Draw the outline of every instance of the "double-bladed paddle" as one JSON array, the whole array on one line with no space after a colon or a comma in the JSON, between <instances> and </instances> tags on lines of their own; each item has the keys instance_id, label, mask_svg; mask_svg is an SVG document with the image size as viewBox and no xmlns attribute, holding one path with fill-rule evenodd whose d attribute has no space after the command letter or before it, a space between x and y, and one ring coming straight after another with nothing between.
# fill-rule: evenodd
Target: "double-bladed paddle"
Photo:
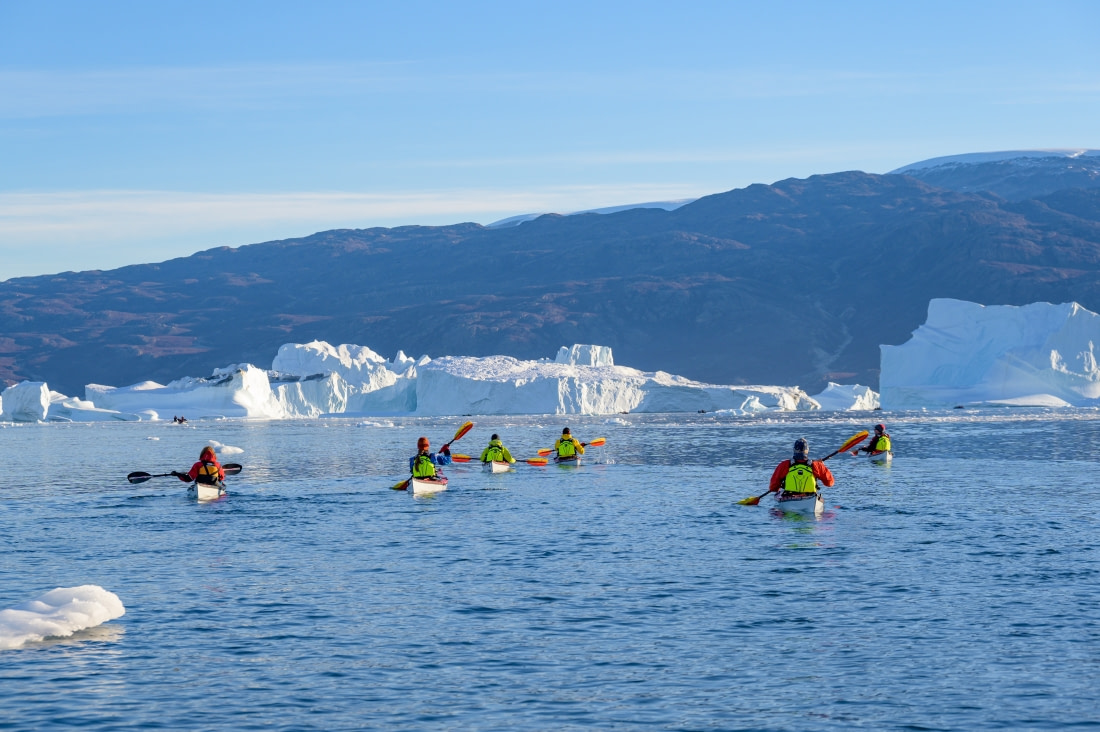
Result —
<instances>
[{"instance_id":1,"label":"double-bladed paddle","mask_svg":"<svg viewBox=\"0 0 1100 732\"><path fill-rule=\"evenodd\" d=\"M596 447L603 446L606 442L606 437L600 437L588 442L582 442L580 443L582 447L586 447L591 446ZM544 457L548 456L556 451L556 448L546 448L537 450L537 455Z\"/></svg>"},{"instance_id":2,"label":"double-bladed paddle","mask_svg":"<svg viewBox=\"0 0 1100 732\"><path fill-rule=\"evenodd\" d=\"M520 459L516 459L516 462L521 462L533 465L545 465L548 463L548 459L544 457L535 457L537 458ZM475 459L468 455L452 454L452 461L459 463L466 463Z\"/></svg>"},{"instance_id":3,"label":"double-bladed paddle","mask_svg":"<svg viewBox=\"0 0 1100 732\"><path fill-rule=\"evenodd\" d=\"M842 452L846 452L856 445L866 439L870 434L866 431L862 431L854 435L839 448L820 460L822 462ZM761 499L771 492L769 488L762 495L750 497L737 502L741 505L758 505Z\"/></svg>"},{"instance_id":4,"label":"double-bladed paddle","mask_svg":"<svg viewBox=\"0 0 1100 732\"><path fill-rule=\"evenodd\" d=\"M466 421L456 432L453 438L445 444L441 450L445 448L449 449L450 444L458 440L470 431L475 424L471 421ZM392 486L392 490L396 490L400 491L407 490L411 481L411 477Z\"/></svg>"},{"instance_id":5,"label":"double-bladed paddle","mask_svg":"<svg viewBox=\"0 0 1100 732\"><path fill-rule=\"evenodd\" d=\"M173 476L178 477L185 474L178 471L162 474L150 474L146 472L136 471L127 475L127 479L130 483L135 484L142 483L152 478ZM226 475L235 475L240 473L243 467L242 465L234 463L227 463L222 466L223 470Z\"/></svg>"}]
</instances>

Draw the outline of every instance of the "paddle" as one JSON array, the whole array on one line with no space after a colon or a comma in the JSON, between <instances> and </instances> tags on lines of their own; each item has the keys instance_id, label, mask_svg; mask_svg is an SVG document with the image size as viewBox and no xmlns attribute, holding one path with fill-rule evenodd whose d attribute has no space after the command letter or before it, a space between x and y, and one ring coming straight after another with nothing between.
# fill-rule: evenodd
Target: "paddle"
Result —
<instances>
[{"instance_id":1,"label":"paddle","mask_svg":"<svg viewBox=\"0 0 1100 732\"><path fill-rule=\"evenodd\" d=\"M547 458L537 457L538 458L521 459L517 459L516 462L523 462L534 465L546 465L548 462ZM452 454L452 461L460 463L467 463L474 459L470 456L466 455Z\"/></svg>"},{"instance_id":2,"label":"paddle","mask_svg":"<svg viewBox=\"0 0 1100 732\"><path fill-rule=\"evenodd\" d=\"M854 435L839 448L825 457L819 460L823 462L840 453L847 451L867 438L869 434L867 431L862 431ZM758 505L761 499L771 492L770 489L760 495L743 499L737 503L741 505Z\"/></svg>"},{"instance_id":3,"label":"paddle","mask_svg":"<svg viewBox=\"0 0 1100 732\"><path fill-rule=\"evenodd\" d=\"M448 448L451 443L458 440L470 431L475 424L471 421L466 421L458 430L450 441L444 444L443 448ZM410 478L398 483L391 487L391 489L400 491L407 490L411 481L411 476ZM455 458L452 455L452 460Z\"/></svg>"},{"instance_id":4,"label":"paddle","mask_svg":"<svg viewBox=\"0 0 1100 732\"><path fill-rule=\"evenodd\" d=\"M594 446L595 447L603 446L606 442L606 437L600 437L588 442L581 442L582 447ZM548 456L556 451L556 448L549 448L545 449L536 450L538 455L544 457Z\"/></svg>"},{"instance_id":5,"label":"paddle","mask_svg":"<svg viewBox=\"0 0 1100 732\"><path fill-rule=\"evenodd\" d=\"M178 471L162 474L150 474L146 472L136 471L127 475L127 479L130 483L135 484L144 482L152 478L174 476L179 477L180 473ZM222 466L226 475L235 475L240 473L243 468L241 464L229 463Z\"/></svg>"}]
</instances>

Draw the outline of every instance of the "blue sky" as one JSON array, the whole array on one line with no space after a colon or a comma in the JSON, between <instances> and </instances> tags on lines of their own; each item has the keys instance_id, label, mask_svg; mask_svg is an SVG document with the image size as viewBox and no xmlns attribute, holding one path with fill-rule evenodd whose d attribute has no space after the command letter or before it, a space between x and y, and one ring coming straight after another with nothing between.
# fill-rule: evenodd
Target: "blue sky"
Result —
<instances>
[{"instance_id":1,"label":"blue sky","mask_svg":"<svg viewBox=\"0 0 1100 732\"><path fill-rule=\"evenodd\" d=\"M72 2L0 0L0 279L162 260L213 247L301 236L323 229L492 221L524 212L577 210L630 203L687 198L780 179L856 169L879 174L925 158L969 152L1043 148L1100 148L1099 2L923 2L400 2Z\"/></svg>"}]
</instances>

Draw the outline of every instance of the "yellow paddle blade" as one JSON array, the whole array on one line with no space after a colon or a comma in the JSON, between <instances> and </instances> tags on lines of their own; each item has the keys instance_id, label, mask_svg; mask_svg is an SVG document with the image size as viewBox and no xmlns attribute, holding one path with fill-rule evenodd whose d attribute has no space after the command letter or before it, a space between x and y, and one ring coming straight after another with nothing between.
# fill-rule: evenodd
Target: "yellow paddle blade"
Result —
<instances>
[{"instance_id":1,"label":"yellow paddle blade","mask_svg":"<svg viewBox=\"0 0 1100 732\"><path fill-rule=\"evenodd\" d=\"M844 445L837 450L838 453L847 451L857 444L866 439L869 435L869 431L862 431L852 436Z\"/></svg>"},{"instance_id":2,"label":"yellow paddle blade","mask_svg":"<svg viewBox=\"0 0 1100 732\"><path fill-rule=\"evenodd\" d=\"M541 449L537 450L537 454L541 457L545 457L549 455L555 451L554 448L548 448L546 449Z\"/></svg>"},{"instance_id":3,"label":"yellow paddle blade","mask_svg":"<svg viewBox=\"0 0 1100 732\"><path fill-rule=\"evenodd\" d=\"M403 481L392 486L392 490L406 490L408 487L410 481L411 480L407 479Z\"/></svg>"},{"instance_id":4,"label":"yellow paddle blade","mask_svg":"<svg viewBox=\"0 0 1100 732\"><path fill-rule=\"evenodd\" d=\"M455 434L451 442L456 441L469 432L473 428L474 424L472 421L468 421L463 424Z\"/></svg>"},{"instance_id":5,"label":"yellow paddle blade","mask_svg":"<svg viewBox=\"0 0 1100 732\"><path fill-rule=\"evenodd\" d=\"M603 446L606 442L606 437L599 437L587 443L586 442L587 446Z\"/></svg>"},{"instance_id":6,"label":"yellow paddle blade","mask_svg":"<svg viewBox=\"0 0 1100 732\"><path fill-rule=\"evenodd\" d=\"M548 459L544 457L525 459L524 462L533 465L548 465Z\"/></svg>"},{"instance_id":7,"label":"yellow paddle blade","mask_svg":"<svg viewBox=\"0 0 1100 732\"><path fill-rule=\"evenodd\" d=\"M470 455L452 454L451 457L454 462L464 463L468 462L472 459Z\"/></svg>"},{"instance_id":8,"label":"yellow paddle blade","mask_svg":"<svg viewBox=\"0 0 1100 732\"><path fill-rule=\"evenodd\" d=\"M738 504L743 505L758 505L760 500L760 496L755 496L747 498L738 501Z\"/></svg>"}]
</instances>

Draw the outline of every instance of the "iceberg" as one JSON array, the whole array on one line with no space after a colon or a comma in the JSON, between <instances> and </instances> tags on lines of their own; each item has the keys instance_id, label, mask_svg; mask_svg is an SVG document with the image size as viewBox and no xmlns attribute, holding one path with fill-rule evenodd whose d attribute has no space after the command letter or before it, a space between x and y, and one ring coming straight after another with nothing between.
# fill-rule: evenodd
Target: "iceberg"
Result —
<instances>
[{"instance_id":1,"label":"iceberg","mask_svg":"<svg viewBox=\"0 0 1100 732\"><path fill-rule=\"evenodd\" d=\"M859 385L841 385L829 381L825 390L818 394L813 395L812 399L817 402L822 410L829 411L870 411L880 408L879 395L868 387Z\"/></svg>"},{"instance_id":2,"label":"iceberg","mask_svg":"<svg viewBox=\"0 0 1100 732\"><path fill-rule=\"evenodd\" d=\"M238 364L215 370L210 377L197 378L185 377L163 385L149 381L125 387L116 387L94 384L85 385L85 399L102 408L124 412L181 413L190 418L214 418L237 417L268 419L279 419L291 416L272 390L268 372L250 364Z\"/></svg>"},{"instance_id":3,"label":"iceberg","mask_svg":"<svg viewBox=\"0 0 1100 732\"><path fill-rule=\"evenodd\" d=\"M156 420L169 413L193 419L230 418L271 419L306 418L337 414L438 416L476 414L560 414L595 415L634 412L715 412L750 414L771 410L819 410L823 404L795 386L734 386L707 384L659 371L647 372L615 364L611 347L581 344L560 348L554 359L520 360L508 356L411 358L400 351L389 361L365 346L315 342L282 345L268 370L244 363L216 369L209 377L184 377L164 385L149 381L122 387L87 383L83 400L51 392L43 382L25 382L4 392L5 417L26 421ZM865 387L832 385L822 396L832 410L866 409L878 396Z\"/></svg>"},{"instance_id":4,"label":"iceberg","mask_svg":"<svg viewBox=\"0 0 1100 732\"><path fill-rule=\"evenodd\" d=\"M905 344L899 346L881 345L880 399L884 409L948 408L963 405L1082 407L1100 406L1100 368L1097 363L1096 344L1100 342L1100 316L1074 302L1061 304L1037 303L1022 306L986 305L951 299L933 299L929 305L927 319Z\"/></svg>"},{"instance_id":5,"label":"iceberg","mask_svg":"<svg viewBox=\"0 0 1100 732\"><path fill-rule=\"evenodd\" d=\"M673 412L732 411L745 414L772 409L795 410L816 409L820 406L798 387L732 386L709 385L661 372L648 373L622 366L589 366L563 362L559 351L559 359L552 363L541 361L521 361L508 356L439 358L421 368L416 383L416 413L422 415L451 414L573 414L594 415L630 412ZM583 360L596 357L597 351L572 350L573 354L585 354ZM610 348L596 358L607 363L612 363Z\"/></svg>"},{"instance_id":6,"label":"iceberg","mask_svg":"<svg viewBox=\"0 0 1100 732\"><path fill-rule=\"evenodd\" d=\"M37 382L25 381L6 388L0 395L0 404L3 410L0 414L0 420L15 422L36 422L45 420L51 401L51 392L45 382Z\"/></svg>"}]
</instances>

